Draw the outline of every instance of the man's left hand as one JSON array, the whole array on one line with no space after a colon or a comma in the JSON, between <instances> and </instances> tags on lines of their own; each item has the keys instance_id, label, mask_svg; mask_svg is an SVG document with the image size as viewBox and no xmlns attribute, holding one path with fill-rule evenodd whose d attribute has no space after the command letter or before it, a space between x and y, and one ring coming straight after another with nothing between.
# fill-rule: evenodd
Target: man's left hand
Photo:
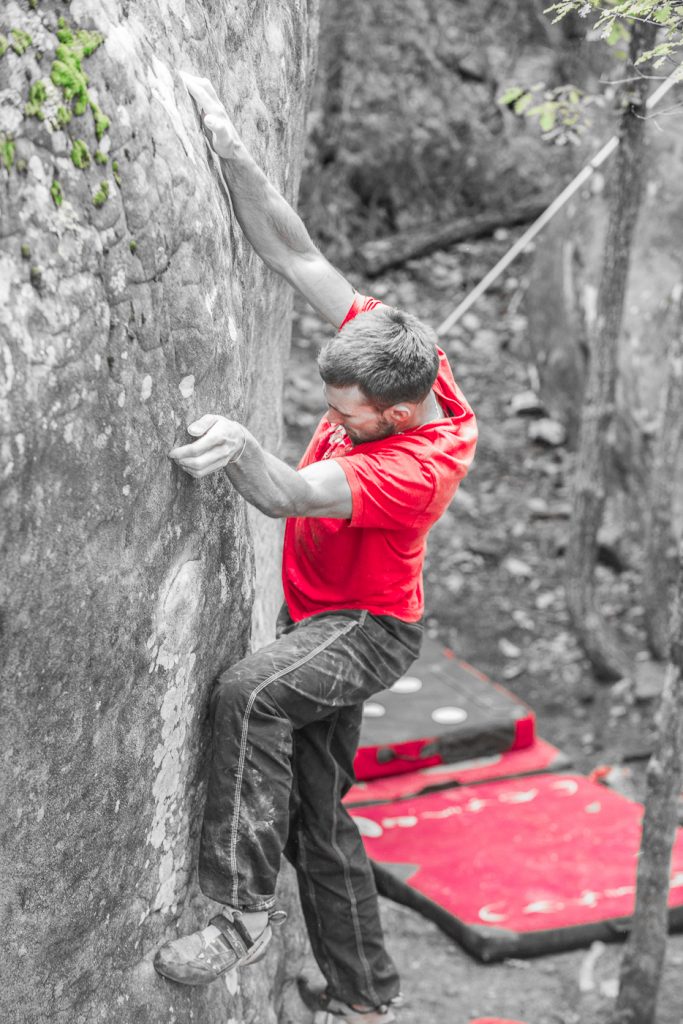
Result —
<instances>
[{"instance_id":1,"label":"man's left hand","mask_svg":"<svg viewBox=\"0 0 683 1024\"><path fill-rule=\"evenodd\" d=\"M199 479L223 468L242 454L248 437L246 430L241 424L222 416L209 414L204 416L189 425L188 432L199 439L194 442L174 449L168 454L181 468L193 477Z\"/></svg>"}]
</instances>

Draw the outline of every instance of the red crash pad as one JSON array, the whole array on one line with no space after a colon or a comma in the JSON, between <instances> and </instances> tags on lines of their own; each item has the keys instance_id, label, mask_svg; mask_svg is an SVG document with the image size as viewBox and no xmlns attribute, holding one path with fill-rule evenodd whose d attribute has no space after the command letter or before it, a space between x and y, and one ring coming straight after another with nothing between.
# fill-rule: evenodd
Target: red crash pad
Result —
<instances>
[{"instance_id":1,"label":"red crash pad","mask_svg":"<svg viewBox=\"0 0 683 1024\"><path fill-rule=\"evenodd\" d=\"M419 769L408 773L360 782L353 786L344 798L344 802L348 807L399 799L442 788L542 772L562 770L568 766L570 760L554 746L539 738L529 747L451 764Z\"/></svg>"},{"instance_id":2,"label":"red crash pad","mask_svg":"<svg viewBox=\"0 0 683 1024\"><path fill-rule=\"evenodd\" d=\"M642 813L642 806L580 776L549 774L448 789L392 803L350 809L374 866L381 893L423 912L482 961L494 961L509 956L537 955L624 936L633 910ZM683 829L679 829L673 853L669 904L671 928L683 928Z\"/></svg>"},{"instance_id":3,"label":"red crash pad","mask_svg":"<svg viewBox=\"0 0 683 1024\"><path fill-rule=\"evenodd\" d=\"M440 764L449 764L468 758L487 756L530 746L535 740L535 721L533 712L510 693L458 658L447 648L427 637L420 657L411 668L409 674L365 704L362 732L354 766L357 780L366 780L394 775Z\"/></svg>"}]
</instances>

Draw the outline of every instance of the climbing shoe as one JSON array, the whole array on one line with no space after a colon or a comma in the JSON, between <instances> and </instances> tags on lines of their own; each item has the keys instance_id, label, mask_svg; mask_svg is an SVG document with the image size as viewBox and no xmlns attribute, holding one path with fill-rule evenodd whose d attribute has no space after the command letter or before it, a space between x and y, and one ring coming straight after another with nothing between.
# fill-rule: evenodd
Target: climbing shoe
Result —
<instances>
[{"instance_id":1,"label":"climbing shoe","mask_svg":"<svg viewBox=\"0 0 683 1024\"><path fill-rule=\"evenodd\" d=\"M366 1024L390 1024L396 1020L393 1008L401 1005L404 999L399 995L385 1003L374 1007L361 1004L348 1004L335 998L325 989L321 990L313 988L306 978L298 978L298 987L302 999L308 1008L316 1012L316 1024Z\"/></svg>"},{"instance_id":2,"label":"climbing shoe","mask_svg":"<svg viewBox=\"0 0 683 1024\"><path fill-rule=\"evenodd\" d=\"M168 942L158 950L154 960L154 968L163 977L182 984L194 986L208 984L229 971L255 963L264 957L272 937L270 922L284 921L285 914L277 911L269 913L269 922L259 936L253 938L244 924L240 911L227 908L212 918L207 928Z\"/></svg>"}]
</instances>

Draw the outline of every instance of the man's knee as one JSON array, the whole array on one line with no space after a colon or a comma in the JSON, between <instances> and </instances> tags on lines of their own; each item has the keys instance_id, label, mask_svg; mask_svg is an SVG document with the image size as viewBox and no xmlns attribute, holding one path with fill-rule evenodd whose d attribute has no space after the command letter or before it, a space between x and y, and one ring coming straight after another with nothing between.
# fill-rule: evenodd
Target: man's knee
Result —
<instances>
[{"instance_id":1,"label":"man's knee","mask_svg":"<svg viewBox=\"0 0 683 1024\"><path fill-rule=\"evenodd\" d=\"M214 681L209 700L209 714L212 721L227 707L234 708L241 706L248 700L251 688L245 678L235 671L236 665L222 672Z\"/></svg>"},{"instance_id":2,"label":"man's knee","mask_svg":"<svg viewBox=\"0 0 683 1024\"><path fill-rule=\"evenodd\" d=\"M221 673L214 682L209 701L209 714L212 722L226 714L231 715L241 715L246 711L264 703L271 705L263 674L257 671L258 665L253 665L253 671L249 671L249 659L245 659Z\"/></svg>"}]
</instances>

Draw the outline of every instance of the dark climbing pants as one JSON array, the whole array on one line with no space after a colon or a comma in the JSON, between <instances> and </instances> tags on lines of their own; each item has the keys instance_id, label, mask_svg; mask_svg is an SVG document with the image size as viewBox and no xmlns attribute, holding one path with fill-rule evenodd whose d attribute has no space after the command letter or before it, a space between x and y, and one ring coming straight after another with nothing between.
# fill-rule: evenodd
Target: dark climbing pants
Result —
<instances>
[{"instance_id":1,"label":"dark climbing pants","mask_svg":"<svg viewBox=\"0 0 683 1024\"><path fill-rule=\"evenodd\" d=\"M363 701L395 682L419 654L422 626L360 611L334 612L293 623L284 608L278 621L280 638L231 667L217 681L209 703L214 735L199 864L199 882L204 893L212 899L248 911L271 909L282 853L292 862L297 871L301 901L313 951L335 998L377 1005L398 994L399 981L395 966L385 950L373 875L355 824L340 802L353 780L353 761L359 738Z\"/></svg>"}]
</instances>

